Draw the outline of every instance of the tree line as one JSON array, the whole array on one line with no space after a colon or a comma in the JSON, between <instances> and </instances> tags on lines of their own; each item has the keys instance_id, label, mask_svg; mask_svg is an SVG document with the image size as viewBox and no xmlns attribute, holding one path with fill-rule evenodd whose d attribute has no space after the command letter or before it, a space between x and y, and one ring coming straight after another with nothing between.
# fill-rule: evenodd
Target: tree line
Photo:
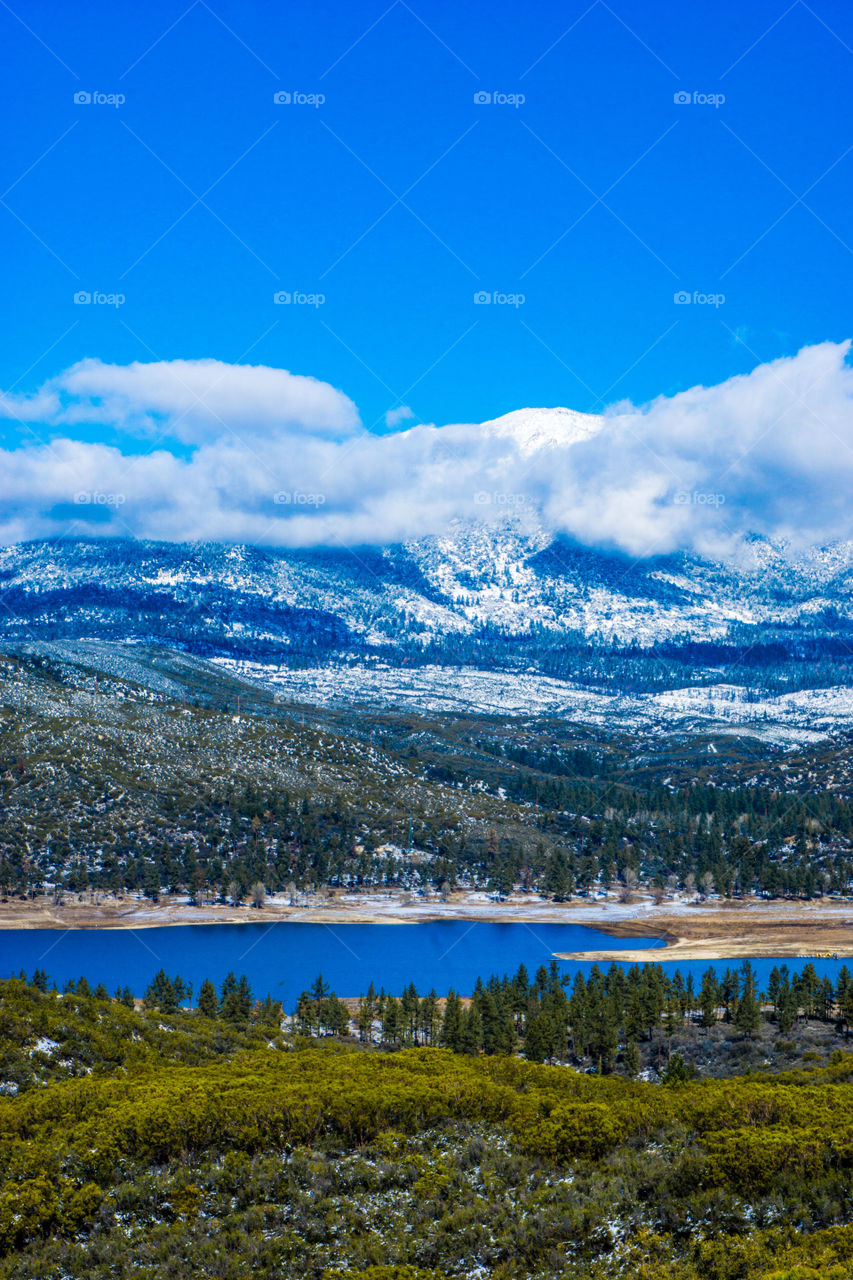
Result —
<instances>
[{"instance_id":1,"label":"tree line","mask_svg":"<svg viewBox=\"0 0 853 1280\"><path fill-rule=\"evenodd\" d=\"M299 998L293 1024L301 1034L319 1037L356 1035L360 1041L392 1049L434 1045L457 1053L495 1055L520 1054L530 1061L593 1066L605 1075L617 1068L633 1077L641 1069L639 1046L660 1031L668 1040L689 1024L707 1031L723 1022L744 1038L754 1037L765 1021L773 1024L781 1035L787 1034L797 1020L831 1022L847 1037L853 1017L853 977L843 965L834 983L826 976L820 977L810 962L795 974L784 964L773 967L764 992L760 990L750 961L720 974L711 965L697 985L691 972L666 974L660 965L593 967L587 977L578 972L572 980L553 963L539 968L532 979L522 964L515 975L477 980L471 998L463 998L452 989L442 998L434 990L421 997L412 982L397 996L371 986L352 1009L327 987L321 976Z\"/></svg>"},{"instance_id":2,"label":"tree line","mask_svg":"<svg viewBox=\"0 0 853 1280\"><path fill-rule=\"evenodd\" d=\"M433 1046L468 1055L520 1055L532 1062L591 1066L605 1075L617 1069L633 1077L641 1068L640 1046L659 1032L668 1041L687 1026L709 1031L721 1022L746 1039L754 1037L766 1022L786 1036L797 1021L831 1023L847 1039L853 1019L853 977L844 965L834 981L818 974L811 961L795 974L784 963L771 969L765 990L760 990L750 961L720 974L710 965L697 984L691 972L666 974L660 965L650 963L623 968L614 963L604 972L595 964L586 977L578 971L572 980L554 962L538 968L532 979L523 963L513 976L479 978L469 998L451 989L442 997L434 989L422 996L412 982L397 996L371 986L357 999L342 1000L320 975L300 995L285 1024L304 1037L357 1038L361 1043L388 1049ZM285 1015L280 1002L255 996L247 977L228 973L218 989L208 977L201 983L193 1006L193 985L160 969L147 988L141 1006L169 1014L189 1005L198 1016L239 1026L260 1025L281 1026ZM110 998L103 983L93 989L85 977L66 983L65 992L102 999ZM114 998L134 1008L134 998L127 987L116 991ZM31 981L39 990L47 990L47 974L37 969Z\"/></svg>"}]
</instances>

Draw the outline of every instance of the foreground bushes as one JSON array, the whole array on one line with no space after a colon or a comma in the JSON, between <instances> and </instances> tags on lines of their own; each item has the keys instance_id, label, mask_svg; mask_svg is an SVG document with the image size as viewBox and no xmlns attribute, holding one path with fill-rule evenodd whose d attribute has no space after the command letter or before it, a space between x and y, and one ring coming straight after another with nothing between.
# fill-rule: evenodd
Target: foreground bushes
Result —
<instances>
[{"instance_id":1,"label":"foreground bushes","mask_svg":"<svg viewBox=\"0 0 853 1280\"><path fill-rule=\"evenodd\" d=\"M226 1063L144 1065L108 1079L89 1078L58 1083L0 1103L0 1247L6 1252L53 1232L78 1232L93 1220L117 1179L130 1167L159 1167L272 1153L332 1143L345 1150L358 1149L389 1129L406 1136L448 1125L504 1126L512 1150L558 1168L601 1163L617 1152L670 1141L673 1134L695 1154L681 1197L716 1189L751 1200L781 1188L847 1177L853 1164L853 1096L849 1059L826 1071L767 1081L744 1079L685 1084L670 1088L592 1077L509 1059L472 1059L433 1049L408 1050L393 1056L328 1047L239 1053Z\"/></svg>"},{"instance_id":2,"label":"foreground bushes","mask_svg":"<svg viewBox=\"0 0 853 1280\"><path fill-rule=\"evenodd\" d=\"M392 1054L247 1030L218 1042L216 1025L196 1015L151 1015L97 1000L79 1002L2 983L0 1013L15 1035L18 1057L51 1052L26 1034L28 1000L41 1044L72 1036L80 1054L66 1058L68 1078L50 1078L0 1100L0 1280L195 1277L242 1280L248 1275L338 1280L428 1280L478 1271L501 1280L627 1276L643 1280L797 1280L853 1278L853 1054L820 1071L655 1085L497 1056L468 1056L426 1047Z\"/></svg>"}]
</instances>

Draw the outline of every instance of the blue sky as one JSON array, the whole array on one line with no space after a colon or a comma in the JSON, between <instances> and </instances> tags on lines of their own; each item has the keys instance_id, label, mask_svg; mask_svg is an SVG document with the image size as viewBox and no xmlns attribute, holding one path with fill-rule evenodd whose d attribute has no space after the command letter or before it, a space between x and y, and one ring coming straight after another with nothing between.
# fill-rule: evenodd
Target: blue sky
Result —
<instances>
[{"instance_id":1,"label":"blue sky","mask_svg":"<svg viewBox=\"0 0 853 1280\"><path fill-rule=\"evenodd\" d=\"M0 35L6 52L2 227L5 318L0 355L0 387L26 393L86 356L111 363L202 358L273 365L328 381L356 402L365 426L383 430L385 412L403 402L418 422L479 421L524 405L566 405L589 412L624 397L638 403L701 383L712 384L813 343L850 334L853 10L826 0L733 3L453 4L438 0L373 4L99 3L78 7L34 1L0 9ZM73 304L77 290L125 295L122 306ZM278 291L324 296L322 304L273 302ZM324 95L325 102L275 103L276 94ZM123 104L73 101L80 94L125 95ZM477 292L519 299L475 304ZM694 295L725 295L720 305L692 301ZM526 100L475 102L478 93ZM9 444L22 429L10 422L3 439Z\"/></svg>"}]
</instances>

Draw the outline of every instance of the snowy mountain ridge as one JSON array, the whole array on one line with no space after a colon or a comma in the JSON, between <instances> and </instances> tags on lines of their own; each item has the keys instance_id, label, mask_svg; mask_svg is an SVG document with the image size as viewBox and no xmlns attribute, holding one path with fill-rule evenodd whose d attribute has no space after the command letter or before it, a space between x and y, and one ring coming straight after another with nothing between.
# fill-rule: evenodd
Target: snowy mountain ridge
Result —
<instances>
[{"instance_id":1,"label":"snowy mountain ridge","mask_svg":"<svg viewBox=\"0 0 853 1280\"><path fill-rule=\"evenodd\" d=\"M715 564L684 553L637 562L551 538L541 529L530 532L508 520L498 526L458 521L447 534L384 548L277 550L238 545L157 543L115 539L58 539L0 548L0 635L24 637L28 632L99 635L99 627L168 636L173 622L194 633L290 642L290 632L301 620L328 629L331 647L370 649L389 645L417 651L456 636L535 642L647 647L666 642L731 642L748 635L750 644L779 630L824 638L853 626L853 559L849 543L791 560L781 548L757 541L741 565Z\"/></svg>"}]
</instances>

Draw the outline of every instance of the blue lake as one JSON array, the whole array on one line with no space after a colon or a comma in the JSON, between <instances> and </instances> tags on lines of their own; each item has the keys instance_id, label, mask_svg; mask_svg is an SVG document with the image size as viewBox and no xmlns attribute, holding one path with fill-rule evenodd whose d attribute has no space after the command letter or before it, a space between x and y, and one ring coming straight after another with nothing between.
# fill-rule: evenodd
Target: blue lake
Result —
<instances>
[{"instance_id":1,"label":"blue lake","mask_svg":"<svg viewBox=\"0 0 853 1280\"><path fill-rule=\"evenodd\" d=\"M276 923L175 926L140 929L0 930L0 977L42 967L59 986L84 974L93 985L103 980L111 992L126 985L140 996L159 968L193 982L195 991L206 976L219 985L229 971L246 974L257 996L271 995L291 1011L299 994L320 972L338 995L360 995L371 983L397 994L411 981L422 994L433 988L441 995L451 988L468 995L478 976L512 973L524 962L531 976L539 965L549 963L555 951L644 949L649 961L662 962L666 952L657 940L648 938L616 938L590 927L574 925L448 921L401 925ZM761 986L775 963L786 963L793 973L806 961L765 959L753 962ZM669 973L678 968L699 978L707 966L706 962L663 963ZM814 960L816 971L834 977L844 961ZM564 973L588 972L592 964L558 961ZM714 964L718 974L742 961L722 959Z\"/></svg>"}]
</instances>

